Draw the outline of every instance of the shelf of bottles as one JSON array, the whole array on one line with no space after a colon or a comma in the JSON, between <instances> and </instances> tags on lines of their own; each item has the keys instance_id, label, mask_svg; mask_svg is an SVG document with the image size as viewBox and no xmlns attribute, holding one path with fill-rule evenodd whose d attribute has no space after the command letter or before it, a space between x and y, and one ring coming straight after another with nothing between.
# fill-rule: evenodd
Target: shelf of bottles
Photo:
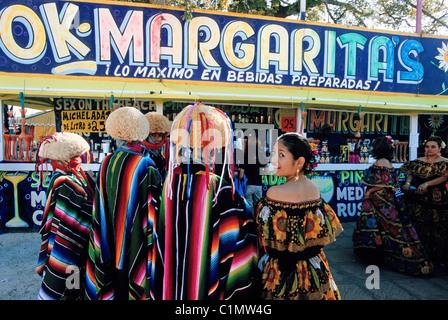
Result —
<instances>
[{"instance_id":1,"label":"shelf of bottles","mask_svg":"<svg viewBox=\"0 0 448 320\"><path fill-rule=\"evenodd\" d=\"M210 104L210 105L220 109L226 113L234 124L236 123L245 124L243 123L264 124L273 124L273 108L263 107L258 107L247 105L232 105ZM164 102L164 114L171 122L181 110L190 103L174 102Z\"/></svg>"},{"instance_id":2,"label":"shelf of bottles","mask_svg":"<svg viewBox=\"0 0 448 320\"><path fill-rule=\"evenodd\" d=\"M371 163L375 160L370 156L371 152L371 144L374 139L368 138L347 138L345 144L340 146L340 150L339 154L330 153L328 147L328 141L313 141L314 143L321 144L321 156L320 163L356 163L354 164ZM394 146L395 150L394 157L392 162L397 163L403 163L407 161L409 156L408 151L409 141L404 141L394 140Z\"/></svg>"}]
</instances>

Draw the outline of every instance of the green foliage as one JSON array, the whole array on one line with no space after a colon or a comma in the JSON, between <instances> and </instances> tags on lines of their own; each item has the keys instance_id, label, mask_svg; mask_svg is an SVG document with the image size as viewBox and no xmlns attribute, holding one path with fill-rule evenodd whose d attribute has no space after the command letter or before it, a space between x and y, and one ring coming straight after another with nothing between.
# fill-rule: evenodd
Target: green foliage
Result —
<instances>
[{"instance_id":1,"label":"green foliage","mask_svg":"<svg viewBox=\"0 0 448 320\"><path fill-rule=\"evenodd\" d=\"M415 32L417 0L307 0L306 20L313 21L351 25L363 27L386 29L409 32ZM227 11L239 13L246 13L282 17L298 17L300 13L300 0L235 0L231 1L227 0L133 0L137 2L143 2L155 4L162 4L184 8L185 12L184 19L191 19L193 11L198 8L202 9ZM422 34L435 34L448 35L448 0L423 0Z\"/></svg>"}]
</instances>

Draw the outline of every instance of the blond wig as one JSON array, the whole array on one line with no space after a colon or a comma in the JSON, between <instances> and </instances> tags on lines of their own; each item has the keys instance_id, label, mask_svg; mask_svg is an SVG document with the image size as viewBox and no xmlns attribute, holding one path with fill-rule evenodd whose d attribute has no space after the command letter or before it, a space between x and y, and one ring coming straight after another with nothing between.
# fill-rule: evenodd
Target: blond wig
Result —
<instances>
[{"instance_id":1,"label":"blond wig","mask_svg":"<svg viewBox=\"0 0 448 320\"><path fill-rule=\"evenodd\" d=\"M108 117L106 121L106 131L111 137L115 139L124 140L129 142L145 140L148 137L150 129L149 124L144 114L137 109L133 107L122 107L113 111Z\"/></svg>"},{"instance_id":2,"label":"blond wig","mask_svg":"<svg viewBox=\"0 0 448 320\"><path fill-rule=\"evenodd\" d=\"M165 134L169 133L171 129L171 125L169 120L163 115L159 113L155 112L149 112L145 114L145 116L149 124L150 130L150 134L153 133L165 133Z\"/></svg>"},{"instance_id":3,"label":"blond wig","mask_svg":"<svg viewBox=\"0 0 448 320\"><path fill-rule=\"evenodd\" d=\"M205 165L207 175L210 171L214 175L216 156L218 150L224 151L222 161L222 172L217 172L222 178L226 173L231 182L233 188L233 181L234 160L233 153L233 132L231 122L227 115L222 111L216 108L199 103L193 105L189 105L182 110L176 117L173 122L170 134L170 159L168 169L168 178L172 181L174 169L182 163L189 165L193 163L201 163ZM172 191L169 187L168 196L172 197ZM220 179L219 189L224 179Z\"/></svg>"},{"instance_id":4,"label":"blond wig","mask_svg":"<svg viewBox=\"0 0 448 320\"><path fill-rule=\"evenodd\" d=\"M69 160L73 158L81 155L89 151L90 147L86 140L82 137L77 134L68 132L56 132L49 136L42 139L39 148L38 156L42 159L58 160L60 161L65 160Z\"/></svg>"}]
</instances>

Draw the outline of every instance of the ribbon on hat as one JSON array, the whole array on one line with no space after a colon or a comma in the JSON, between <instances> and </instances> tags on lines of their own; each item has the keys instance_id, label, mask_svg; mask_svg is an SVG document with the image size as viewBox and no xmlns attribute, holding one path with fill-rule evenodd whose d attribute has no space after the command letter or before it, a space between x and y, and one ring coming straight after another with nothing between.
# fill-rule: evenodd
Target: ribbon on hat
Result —
<instances>
[{"instance_id":1,"label":"ribbon on hat","mask_svg":"<svg viewBox=\"0 0 448 320\"><path fill-rule=\"evenodd\" d=\"M67 166L63 166L58 162L54 160L47 158L41 158L39 155L40 148L44 145L52 142L57 140L52 133L50 135L43 137L39 143L37 150L35 170L38 176L38 182L37 191L39 191L39 188L43 180L43 173L42 169L39 173L39 167L48 162L49 161L53 168L53 171L57 169L67 173L72 173L78 178L81 183L85 188L87 192L90 196L93 201L94 197L94 191L89 182L84 172L81 167L82 160L80 156L75 157L70 160L67 164ZM45 171L48 172L48 165Z\"/></svg>"},{"instance_id":2,"label":"ribbon on hat","mask_svg":"<svg viewBox=\"0 0 448 320\"><path fill-rule=\"evenodd\" d=\"M160 143L156 144L151 143L147 141L142 141L143 145L148 149L154 150L158 150L162 148L165 143L165 152L164 157L166 161L165 162L165 170L167 169L168 163L169 149L167 145L166 146L167 140L167 136L165 133L164 137Z\"/></svg>"},{"instance_id":3,"label":"ribbon on hat","mask_svg":"<svg viewBox=\"0 0 448 320\"><path fill-rule=\"evenodd\" d=\"M73 173L78 179L85 188L87 192L90 196L93 201L94 197L94 191L92 187L90 185L86 175L81 167L82 160L80 156L79 156L72 158L66 165L66 166L61 165L58 161L53 160L52 159L50 163L54 170L58 169L64 172L69 173Z\"/></svg>"},{"instance_id":4,"label":"ribbon on hat","mask_svg":"<svg viewBox=\"0 0 448 320\"><path fill-rule=\"evenodd\" d=\"M143 154L143 149L144 149L141 143L137 142L127 142L126 148L131 151L137 152L138 153Z\"/></svg>"},{"instance_id":5,"label":"ribbon on hat","mask_svg":"<svg viewBox=\"0 0 448 320\"><path fill-rule=\"evenodd\" d=\"M37 191L39 191L39 188L43 180L43 171L39 171L39 167L41 166L49 160L48 158L41 158L39 155L41 146L48 143L52 141L57 141L57 140L53 135L53 133L42 138L38 145L36 155L36 159L35 172L38 176L38 182ZM48 172L48 166L45 171Z\"/></svg>"}]
</instances>

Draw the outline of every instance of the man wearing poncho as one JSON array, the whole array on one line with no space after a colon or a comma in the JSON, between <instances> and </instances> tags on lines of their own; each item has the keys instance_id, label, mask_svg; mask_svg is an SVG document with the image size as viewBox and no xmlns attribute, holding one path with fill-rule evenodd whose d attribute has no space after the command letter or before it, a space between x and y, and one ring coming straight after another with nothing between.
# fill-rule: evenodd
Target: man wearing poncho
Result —
<instances>
[{"instance_id":1,"label":"man wearing poncho","mask_svg":"<svg viewBox=\"0 0 448 320\"><path fill-rule=\"evenodd\" d=\"M174 120L170 137L170 158L167 175L164 185L160 212L155 221L151 294L154 299L181 300L193 300L243 298L247 299L255 296L250 293L254 286L254 277L257 261L257 243L255 222L245 200L233 188L233 141L231 124L227 116L220 110L199 104L186 106Z\"/></svg>"},{"instance_id":2,"label":"man wearing poncho","mask_svg":"<svg viewBox=\"0 0 448 320\"><path fill-rule=\"evenodd\" d=\"M171 125L169 120L163 115L159 113L155 112L149 112L144 115L148 121L150 128L150 132L147 139L143 143L148 150L151 158L155 163L163 179L165 176L168 159L168 145L167 141L168 135L170 131Z\"/></svg>"},{"instance_id":3,"label":"man wearing poncho","mask_svg":"<svg viewBox=\"0 0 448 320\"><path fill-rule=\"evenodd\" d=\"M83 282L90 229L94 182L85 175L81 167L81 155L89 151L89 144L78 134L57 132L49 136L43 138L39 144L36 171L47 161L51 163L54 173L51 178L47 191L47 198L40 233L42 237L42 242L36 270L38 274L42 276L42 284L38 294L38 299L47 300L57 300L62 299L66 300L79 299L83 297Z\"/></svg>"},{"instance_id":4,"label":"man wearing poncho","mask_svg":"<svg viewBox=\"0 0 448 320\"><path fill-rule=\"evenodd\" d=\"M93 214L93 226L90 236L89 255L87 263L86 296L90 299L144 300L149 298L149 273L151 262L152 236L153 220L159 204L161 185L161 178L154 163L141 142L149 135L149 125L144 115L137 109L130 107L122 107L112 112L106 122L106 131L112 138L121 140L123 146L105 158L101 164L98 175Z\"/></svg>"}]
</instances>

